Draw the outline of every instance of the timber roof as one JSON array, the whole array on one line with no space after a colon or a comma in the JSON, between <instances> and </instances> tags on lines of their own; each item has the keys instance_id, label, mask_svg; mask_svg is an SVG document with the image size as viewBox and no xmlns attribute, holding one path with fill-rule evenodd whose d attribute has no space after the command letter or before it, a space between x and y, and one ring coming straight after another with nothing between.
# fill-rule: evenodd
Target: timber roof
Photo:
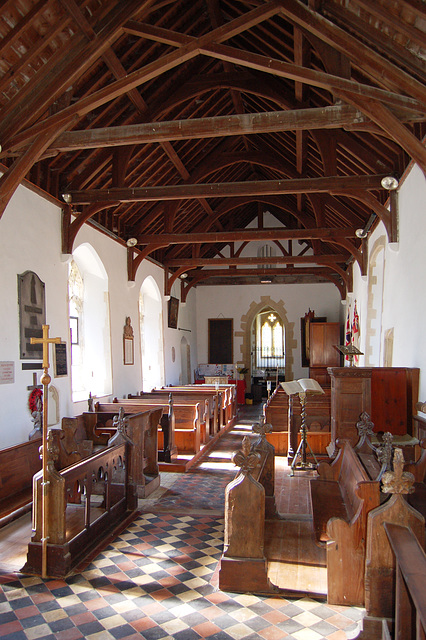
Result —
<instances>
[{"instance_id":1,"label":"timber roof","mask_svg":"<svg viewBox=\"0 0 426 640\"><path fill-rule=\"evenodd\" d=\"M259 282L267 273L274 282L334 282L343 296L351 286L349 264L355 259L365 273L367 244L355 235L355 229L368 230L378 218L384 221L390 241L397 241L396 193L383 188L381 180L386 174L400 178L412 160L426 171L425 131L426 4L421 0L4 0L0 9L0 158L5 170L0 182L0 216L23 177L64 202L63 252L70 253L80 226L90 222L124 243L134 237L138 244L129 250L129 279L133 279L142 259L149 256L165 266L169 275L168 288L184 272L183 299L192 285ZM275 242L275 257L244 258L243 248L252 240ZM264 211L272 212L278 222L273 229L263 228Z\"/></svg>"}]
</instances>

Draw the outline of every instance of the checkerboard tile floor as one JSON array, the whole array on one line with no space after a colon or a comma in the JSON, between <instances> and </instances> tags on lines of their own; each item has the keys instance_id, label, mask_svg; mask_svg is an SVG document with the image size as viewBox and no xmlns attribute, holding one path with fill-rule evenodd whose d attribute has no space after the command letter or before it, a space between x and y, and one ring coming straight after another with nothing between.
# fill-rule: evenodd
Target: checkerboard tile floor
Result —
<instances>
[{"instance_id":1,"label":"checkerboard tile floor","mask_svg":"<svg viewBox=\"0 0 426 640\"><path fill-rule=\"evenodd\" d=\"M195 516L145 512L88 565L66 580L44 579L14 574L0 576L0 637L6 640L32 640L38 638L53 640L73 640L87 638L95 640L122 639L165 640L169 639L194 640L201 638L212 640L278 640L282 638L298 640L341 640L356 636L358 624L363 614L363 609L330 606L311 598L296 599L225 593L218 589L218 566L223 544L223 519L209 515Z\"/></svg>"}]
</instances>

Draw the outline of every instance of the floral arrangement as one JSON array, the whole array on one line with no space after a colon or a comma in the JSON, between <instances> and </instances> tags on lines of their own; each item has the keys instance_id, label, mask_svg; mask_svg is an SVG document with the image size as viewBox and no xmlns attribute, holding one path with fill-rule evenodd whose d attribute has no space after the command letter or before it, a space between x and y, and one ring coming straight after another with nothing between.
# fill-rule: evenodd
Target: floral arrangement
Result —
<instances>
[{"instance_id":1,"label":"floral arrangement","mask_svg":"<svg viewBox=\"0 0 426 640\"><path fill-rule=\"evenodd\" d=\"M31 391L31 392L29 396L29 409L31 413L35 412L36 411L41 410L42 405L41 405L43 393L43 389L36 388Z\"/></svg>"}]
</instances>

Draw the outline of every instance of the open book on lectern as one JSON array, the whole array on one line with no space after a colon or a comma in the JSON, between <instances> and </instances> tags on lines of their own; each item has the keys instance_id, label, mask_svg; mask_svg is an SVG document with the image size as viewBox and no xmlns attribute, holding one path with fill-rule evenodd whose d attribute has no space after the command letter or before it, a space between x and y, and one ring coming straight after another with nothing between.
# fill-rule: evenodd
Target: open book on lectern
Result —
<instances>
[{"instance_id":1,"label":"open book on lectern","mask_svg":"<svg viewBox=\"0 0 426 640\"><path fill-rule=\"evenodd\" d=\"M285 392L289 395L304 393L325 393L324 391L317 381L314 379L306 378L308 379L302 379L285 382L280 383Z\"/></svg>"}]
</instances>

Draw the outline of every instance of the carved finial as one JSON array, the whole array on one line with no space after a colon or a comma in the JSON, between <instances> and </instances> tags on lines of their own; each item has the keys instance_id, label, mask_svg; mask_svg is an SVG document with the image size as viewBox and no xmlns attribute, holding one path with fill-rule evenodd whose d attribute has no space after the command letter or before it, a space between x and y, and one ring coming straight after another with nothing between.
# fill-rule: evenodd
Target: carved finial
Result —
<instances>
[{"instance_id":1,"label":"carved finial","mask_svg":"<svg viewBox=\"0 0 426 640\"><path fill-rule=\"evenodd\" d=\"M132 440L131 440L127 434L127 427L129 418L124 416L124 407L121 406L118 414L113 417L113 423L112 421L113 427L117 428L117 435L122 436L124 440L125 440L131 444L133 444ZM112 441L112 438L109 440Z\"/></svg>"},{"instance_id":2,"label":"carved finial","mask_svg":"<svg viewBox=\"0 0 426 640\"><path fill-rule=\"evenodd\" d=\"M377 457L379 461L384 467L386 471L390 470L391 466L392 455L393 447L393 435L389 432L383 433L383 441L381 445L377 447L376 452Z\"/></svg>"},{"instance_id":3,"label":"carved finial","mask_svg":"<svg viewBox=\"0 0 426 640\"><path fill-rule=\"evenodd\" d=\"M256 452L251 451L250 439L248 436L244 436L242 443L242 449L234 453L232 457L232 460L236 466L240 467L243 474L247 474L256 468L259 462L260 458L260 454Z\"/></svg>"},{"instance_id":4,"label":"carved finial","mask_svg":"<svg viewBox=\"0 0 426 640\"><path fill-rule=\"evenodd\" d=\"M374 433L374 423L370 419L370 415L366 412L362 412L360 415L360 421L356 423L357 430L360 438L367 436L371 437Z\"/></svg>"},{"instance_id":5,"label":"carved finial","mask_svg":"<svg viewBox=\"0 0 426 640\"><path fill-rule=\"evenodd\" d=\"M382 478L382 493L403 494L413 493L414 489L413 484L415 479L413 474L403 471L404 463L404 458L402 448L395 448L393 463L394 471L385 473Z\"/></svg>"},{"instance_id":6,"label":"carved finial","mask_svg":"<svg viewBox=\"0 0 426 640\"><path fill-rule=\"evenodd\" d=\"M252 426L252 430L253 432L258 434L264 438L265 438L267 433L271 433L273 430L272 424L263 422L259 423L254 423Z\"/></svg>"},{"instance_id":7,"label":"carved finial","mask_svg":"<svg viewBox=\"0 0 426 640\"><path fill-rule=\"evenodd\" d=\"M49 430L47 436L47 446L46 459L47 465L53 467L55 462L59 459L59 446L57 442L54 437L52 430Z\"/></svg>"}]
</instances>

